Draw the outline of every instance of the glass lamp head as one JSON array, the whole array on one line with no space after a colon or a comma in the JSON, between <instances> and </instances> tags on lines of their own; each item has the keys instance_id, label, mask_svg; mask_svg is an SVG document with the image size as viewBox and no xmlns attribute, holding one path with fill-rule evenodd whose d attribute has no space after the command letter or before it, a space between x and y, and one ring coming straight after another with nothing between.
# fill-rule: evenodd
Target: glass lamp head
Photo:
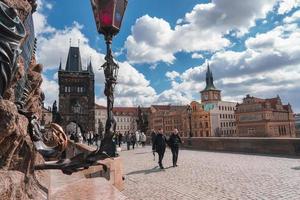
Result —
<instances>
[{"instance_id":1,"label":"glass lamp head","mask_svg":"<svg viewBox=\"0 0 300 200\"><path fill-rule=\"evenodd\" d=\"M98 32L101 34L108 35L116 35L119 31L120 30L124 14L127 6L128 0L90 0L91 2L92 7L96 24Z\"/></svg>"}]
</instances>

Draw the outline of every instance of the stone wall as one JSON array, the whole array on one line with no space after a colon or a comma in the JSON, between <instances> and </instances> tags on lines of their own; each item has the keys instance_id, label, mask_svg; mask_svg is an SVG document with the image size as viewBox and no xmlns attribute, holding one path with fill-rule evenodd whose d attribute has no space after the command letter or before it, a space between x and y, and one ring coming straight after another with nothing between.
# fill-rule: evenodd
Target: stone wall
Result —
<instances>
[{"instance_id":1,"label":"stone wall","mask_svg":"<svg viewBox=\"0 0 300 200\"><path fill-rule=\"evenodd\" d=\"M219 151L236 152L267 154L285 155L292 156L300 156L300 139L294 138L246 138L228 137L224 138L220 137L209 137L207 138L192 138L192 146L188 146L188 138L182 138L184 142L183 147L200 150Z\"/></svg>"}]
</instances>

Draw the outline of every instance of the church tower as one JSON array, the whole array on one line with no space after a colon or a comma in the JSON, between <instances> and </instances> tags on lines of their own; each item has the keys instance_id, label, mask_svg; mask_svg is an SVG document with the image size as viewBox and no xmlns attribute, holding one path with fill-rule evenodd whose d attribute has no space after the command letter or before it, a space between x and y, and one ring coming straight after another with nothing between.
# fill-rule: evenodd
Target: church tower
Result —
<instances>
[{"instance_id":1,"label":"church tower","mask_svg":"<svg viewBox=\"0 0 300 200\"><path fill-rule=\"evenodd\" d=\"M62 69L61 62L60 64L58 73L59 91L59 112L62 118L62 124L65 131L67 126L72 122L77 124L81 130L81 133L85 133L89 131L95 132L95 112L94 108L95 102L94 79L94 74L91 61L85 69L83 69L79 47L72 47L70 46L66 64L65 69Z\"/></svg>"},{"instance_id":2,"label":"church tower","mask_svg":"<svg viewBox=\"0 0 300 200\"><path fill-rule=\"evenodd\" d=\"M213 75L210 69L209 62L207 66L206 79L206 86L204 90L202 91L201 92L201 99L202 103L206 103L213 102L221 101L221 91L215 88L213 80Z\"/></svg>"}]
</instances>

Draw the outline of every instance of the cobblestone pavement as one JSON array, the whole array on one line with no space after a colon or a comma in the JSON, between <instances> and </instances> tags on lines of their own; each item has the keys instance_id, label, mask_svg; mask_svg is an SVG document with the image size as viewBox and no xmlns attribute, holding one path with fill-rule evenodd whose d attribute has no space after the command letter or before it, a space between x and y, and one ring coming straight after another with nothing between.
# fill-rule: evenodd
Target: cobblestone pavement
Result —
<instances>
[{"instance_id":1,"label":"cobblestone pavement","mask_svg":"<svg viewBox=\"0 0 300 200\"><path fill-rule=\"evenodd\" d=\"M179 153L178 167L175 168L171 167L172 162L170 149L167 149L163 163L166 169L160 170L157 164L157 154L154 162L150 147L140 148L128 151L121 151L121 157L123 158L125 178L125 190L122 192L129 198L135 200L155 200L178 199L183 200L202 199L207 200L228 199L275 200L279 199L294 200L300 200L300 159L254 155L222 153L200 151L182 150Z\"/></svg>"}]
</instances>

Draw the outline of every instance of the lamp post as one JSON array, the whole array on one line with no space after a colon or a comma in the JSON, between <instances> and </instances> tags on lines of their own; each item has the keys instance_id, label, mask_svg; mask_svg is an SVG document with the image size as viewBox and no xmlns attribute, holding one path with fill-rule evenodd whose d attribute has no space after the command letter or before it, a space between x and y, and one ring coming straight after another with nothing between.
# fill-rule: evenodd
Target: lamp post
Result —
<instances>
[{"instance_id":1,"label":"lamp post","mask_svg":"<svg viewBox=\"0 0 300 200\"><path fill-rule=\"evenodd\" d=\"M187 110L189 121L189 130L188 145L190 145L191 147L192 143L191 139L192 135L192 126L191 122L192 114L192 109L190 105L187 106Z\"/></svg>"},{"instance_id":2,"label":"lamp post","mask_svg":"<svg viewBox=\"0 0 300 200\"><path fill-rule=\"evenodd\" d=\"M79 139L78 134L78 117L80 113L80 105L78 101L77 101L73 107L74 111L74 112L76 115L76 131L75 142L78 142Z\"/></svg>"},{"instance_id":3,"label":"lamp post","mask_svg":"<svg viewBox=\"0 0 300 200\"><path fill-rule=\"evenodd\" d=\"M115 63L113 58L111 46L113 37L119 32L128 1L129 0L91 0L91 3L97 28L98 34L103 34L105 39L107 52L105 58L106 62L101 66L104 70L105 80L105 88L104 93L107 98L107 120L105 126L105 131L104 138L101 144L99 151L107 153L110 156L115 156L116 152L115 144L112 139L116 129L116 122L113 116L114 94L114 89L117 82L117 79L119 67L117 63Z\"/></svg>"}]
</instances>

